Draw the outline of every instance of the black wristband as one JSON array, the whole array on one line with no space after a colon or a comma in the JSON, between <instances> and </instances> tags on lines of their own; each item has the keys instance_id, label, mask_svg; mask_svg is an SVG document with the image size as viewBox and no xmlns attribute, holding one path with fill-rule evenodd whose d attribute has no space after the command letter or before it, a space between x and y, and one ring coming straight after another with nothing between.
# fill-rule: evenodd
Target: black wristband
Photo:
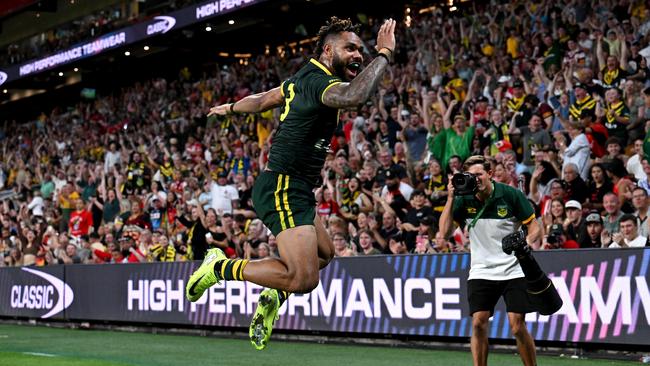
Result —
<instances>
[{"instance_id":1,"label":"black wristband","mask_svg":"<svg viewBox=\"0 0 650 366\"><path fill-rule=\"evenodd\" d=\"M391 62L389 57L384 53L379 52L378 55L378 57L384 57L389 65Z\"/></svg>"},{"instance_id":2,"label":"black wristband","mask_svg":"<svg viewBox=\"0 0 650 366\"><path fill-rule=\"evenodd\" d=\"M233 103L231 103L230 106L230 113L232 114L237 113L234 110L234 105L237 103L235 102Z\"/></svg>"}]
</instances>

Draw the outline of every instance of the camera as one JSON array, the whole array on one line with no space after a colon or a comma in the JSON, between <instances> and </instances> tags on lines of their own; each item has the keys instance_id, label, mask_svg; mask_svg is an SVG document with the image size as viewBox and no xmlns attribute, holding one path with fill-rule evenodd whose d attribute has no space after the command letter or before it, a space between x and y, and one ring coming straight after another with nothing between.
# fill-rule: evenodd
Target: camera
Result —
<instances>
[{"instance_id":1,"label":"camera","mask_svg":"<svg viewBox=\"0 0 650 366\"><path fill-rule=\"evenodd\" d=\"M452 176L452 184L454 188L454 195L460 196L465 195L474 195L478 190L478 179L476 175L465 172L457 173Z\"/></svg>"},{"instance_id":2,"label":"camera","mask_svg":"<svg viewBox=\"0 0 650 366\"><path fill-rule=\"evenodd\" d=\"M553 283L539 265L532 254L531 250L526 241L526 235L524 231L521 230L505 236L502 240L502 248L503 252L509 255L514 253L524 274L527 285L527 294L529 304L533 310L538 312L543 315L551 315L558 311L562 306L563 302Z\"/></svg>"},{"instance_id":3,"label":"camera","mask_svg":"<svg viewBox=\"0 0 650 366\"><path fill-rule=\"evenodd\" d=\"M550 233L547 238L547 243L553 245L559 244L560 242L560 234L553 232L555 233Z\"/></svg>"},{"instance_id":4,"label":"camera","mask_svg":"<svg viewBox=\"0 0 650 366\"><path fill-rule=\"evenodd\" d=\"M529 253L530 249L527 244L526 240L526 236L524 231L521 230L505 236L502 240L502 249L505 253L509 255L513 252L523 254Z\"/></svg>"}]
</instances>

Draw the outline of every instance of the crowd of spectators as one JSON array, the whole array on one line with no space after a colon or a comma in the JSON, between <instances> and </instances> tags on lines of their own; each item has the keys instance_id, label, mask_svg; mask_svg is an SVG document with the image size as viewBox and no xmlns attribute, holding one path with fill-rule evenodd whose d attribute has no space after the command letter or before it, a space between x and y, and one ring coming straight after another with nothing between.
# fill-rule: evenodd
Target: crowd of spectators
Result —
<instances>
[{"instance_id":1,"label":"crowd of spectators","mask_svg":"<svg viewBox=\"0 0 650 366\"><path fill-rule=\"evenodd\" d=\"M81 42L86 41L118 29L150 18L158 14L173 11L197 2L200 0L169 0L161 4L157 4L153 9L147 9L147 4L143 2L138 2L137 11L132 7L119 4L108 7L48 30L42 33L32 35L28 37L2 46L0 50L0 67L22 63L35 58L61 51Z\"/></svg>"},{"instance_id":2,"label":"crowd of spectators","mask_svg":"<svg viewBox=\"0 0 650 366\"><path fill-rule=\"evenodd\" d=\"M572 1L559 4L550 1L478 4L451 14L434 11L415 16L397 29L396 59L370 100L356 109L340 111L340 128L332 138L331 152L322 171L323 185L316 189L317 211L332 238L337 256L387 254L470 252L466 227L457 227L450 238L437 232L438 220L446 199L449 174L460 171L464 159L473 154L486 155L493 163L493 180L522 189L534 206L544 232L544 241L534 244L535 249L639 247L647 245L650 175L645 136L650 118L650 73L645 56L649 50L650 10L643 1ZM257 175L265 167L280 111L206 118L209 107L274 87L301 67L311 55L307 46L280 54L261 54L244 63L217 65L212 75L194 75L184 68L174 80L157 79L139 82L118 92L66 108L58 108L28 123L6 122L1 132L2 163L0 177L4 200L0 206L0 254L4 265L45 265L61 263L113 263L202 259L207 247L220 246L230 257L261 258L278 255L276 240L254 214L250 191ZM362 36L371 47L379 22L371 20L364 25Z\"/></svg>"}]
</instances>

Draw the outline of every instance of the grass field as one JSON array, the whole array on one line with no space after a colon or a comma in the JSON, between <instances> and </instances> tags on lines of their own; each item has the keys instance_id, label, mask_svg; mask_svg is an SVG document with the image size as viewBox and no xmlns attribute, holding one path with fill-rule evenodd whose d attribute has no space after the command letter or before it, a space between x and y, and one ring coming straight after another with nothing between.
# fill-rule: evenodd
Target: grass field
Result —
<instances>
[{"instance_id":1,"label":"grass field","mask_svg":"<svg viewBox=\"0 0 650 366\"><path fill-rule=\"evenodd\" d=\"M339 365L343 362L345 366L390 366L413 365L442 366L471 365L470 352L444 351L382 347L352 346L273 341L267 350L262 352L255 351L246 340L191 336L150 334L106 331L61 329L31 326L0 325L0 365L23 366L100 366L149 365L153 366L176 365L243 365L250 366L279 365L322 366ZM571 359L556 357L540 357L538 365L555 366L565 365L628 366L640 363L618 361ZM489 364L498 366L521 365L519 358L515 355L494 353L490 355Z\"/></svg>"}]
</instances>

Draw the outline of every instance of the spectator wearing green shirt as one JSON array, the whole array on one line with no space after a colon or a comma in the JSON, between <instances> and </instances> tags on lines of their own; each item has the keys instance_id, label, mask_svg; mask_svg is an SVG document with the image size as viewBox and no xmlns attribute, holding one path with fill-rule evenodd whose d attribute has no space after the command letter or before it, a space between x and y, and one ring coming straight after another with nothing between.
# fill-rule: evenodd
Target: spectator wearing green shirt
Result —
<instances>
[{"instance_id":1,"label":"spectator wearing green shirt","mask_svg":"<svg viewBox=\"0 0 650 366\"><path fill-rule=\"evenodd\" d=\"M449 108L443 119L444 124L444 128L436 137L434 141L434 151L432 152L436 159L444 165L444 170L448 161L452 156L457 155L463 161L470 156L472 141L474 136L475 126L467 127L467 121L463 114L458 114L453 118L453 125L450 120L451 112L457 103L455 100L450 102Z\"/></svg>"},{"instance_id":2,"label":"spectator wearing green shirt","mask_svg":"<svg viewBox=\"0 0 650 366\"><path fill-rule=\"evenodd\" d=\"M40 191L42 197L47 200L51 199L53 194L55 190L55 186L54 182L50 179L48 179L41 184Z\"/></svg>"}]
</instances>

